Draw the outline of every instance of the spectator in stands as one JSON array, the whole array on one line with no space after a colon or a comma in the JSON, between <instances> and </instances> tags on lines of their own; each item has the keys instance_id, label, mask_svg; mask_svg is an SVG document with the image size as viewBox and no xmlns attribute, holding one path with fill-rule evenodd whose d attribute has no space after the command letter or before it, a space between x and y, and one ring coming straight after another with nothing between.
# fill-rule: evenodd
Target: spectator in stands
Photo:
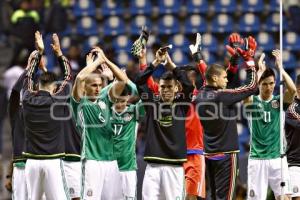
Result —
<instances>
[{"instance_id":1,"label":"spectator in stands","mask_svg":"<svg viewBox=\"0 0 300 200\"><path fill-rule=\"evenodd\" d=\"M13 45L13 56L12 60L11 65L15 64L16 59L18 56L18 52L23 49L27 49L30 52L34 50L35 49L34 44L34 37L31 36L39 29L40 17L37 11L31 9L31 1L29 0L21 0L19 7L12 15L11 18L11 32Z\"/></svg>"}]
</instances>

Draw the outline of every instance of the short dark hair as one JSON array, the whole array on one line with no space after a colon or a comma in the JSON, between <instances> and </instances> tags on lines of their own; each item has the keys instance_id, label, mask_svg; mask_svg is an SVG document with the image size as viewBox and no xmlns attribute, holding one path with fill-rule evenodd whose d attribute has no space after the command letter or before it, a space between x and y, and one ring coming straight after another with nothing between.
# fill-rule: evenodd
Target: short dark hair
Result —
<instances>
[{"instance_id":1,"label":"short dark hair","mask_svg":"<svg viewBox=\"0 0 300 200\"><path fill-rule=\"evenodd\" d=\"M57 76L52 72L43 72L39 77L38 82L43 86L50 84L57 81Z\"/></svg>"},{"instance_id":2,"label":"short dark hair","mask_svg":"<svg viewBox=\"0 0 300 200\"><path fill-rule=\"evenodd\" d=\"M131 92L131 88L128 87L130 86L125 86L121 94L119 95L122 96L126 96L131 95L132 91Z\"/></svg>"},{"instance_id":3,"label":"short dark hair","mask_svg":"<svg viewBox=\"0 0 300 200\"><path fill-rule=\"evenodd\" d=\"M166 81L172 80L176 81L177 80L173 73L174 72L168 71L164 73L163 73L161 77L160 76L160 80L168 80Z\"/></svg>"},{"instance_id":4,"label":"short dark hair","mask_svg":"<svg viewBox=\"0 0 300 200\"><path fill-rule=\"evenodd\" d=\"M273 76L275 80L275 73L271 68L267 67L265 71L263 73L260 78L259 83L265 79L269 77Z\"/></svg>"},{"instance_id":5,"label":"short dark hair","mask_svg":"<svg viewBox=\"0 0 300 200\"><path fill-rule=\"evenodd\" d=\"M300 86L300 74L298 74L296 78L295 84L297 85L295 86Z\"/></svg>"},{"instance_id":6,"label":"short dark hair","mask_svg":"<svg viewBox=\"0 0 300 200\"><path fill-rule=\"evenodd\" d=\"M218 77L221 73L221 71L226 71L226 68L224 66L217 64L212 64L212 65L208 67L205 73L205 76L206 80L211 82L212 80L212 76L217 75Z\"/></svg>"}]
</instances>

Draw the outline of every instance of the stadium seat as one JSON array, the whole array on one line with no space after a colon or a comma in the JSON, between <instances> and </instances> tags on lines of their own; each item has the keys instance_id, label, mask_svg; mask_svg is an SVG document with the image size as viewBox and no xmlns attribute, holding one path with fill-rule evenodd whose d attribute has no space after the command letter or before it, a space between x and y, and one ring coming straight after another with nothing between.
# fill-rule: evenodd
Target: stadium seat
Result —
<instances>
[{"instance_id":1,"label":"stadium seat","mask_svg":"<svg viewBox=\"0 0 300 200\"><path fill-rule=\"evenodd\" d=\"M129 37L125 35L121 35L117 36L117 37L113 39L112 45L113 47L116 51L116 52L121 51L125 51L130 52L131 47L133 43Z\"/></svg>"},{"instance_id":2,"label":"stadium seat","mask_svg":"<svg viewBox=\"0 0 300 200\"><path fill-rule=\"evenodd\" d=\"M187 0L186 6L187 8L187 12L191 14L194 13L198 14L201 13L207 13L207 12L209 8L209 6L207 0Z\"/></svg>"},{"instance_id":3,"label":"stadium seat","mask_svg":"<svg viewBox=\"0 0 300 200\"><path fill-rule=\"evenodd\" d=\"M159 13L162 14L177 14L179 13L180 5L181 7L180 2L181 1L175 0L160 0L158 1L158 5Z\"/></svg>"},{"instance_id":4,"label":"stadium seat","mask_svg":"<svg viewBox=\"0 0 300 200\"><path fill-rule=\"evenodd\" d=\"M104 23L104 28L103 32L105 36L107 36L123 34L125 33L125 24L122 18L120 18L116 16L110 16Z\"/></svg>"},{"instance_id":5,"label":"stadium seat","mask_svg":"<svg viewBox=\"0 0 300 200\"><path fill-rule=\"evenodd\" d=\"M99 36L95 35L91 35L93 36L89 36L84 42L82 48L82 52L84 56L87 52L89 52L91 48L99 44L100 40Z\"/></svg>"},{"instance_id":6,"label":"stadium seat","mask_svg":"<svg viewBox=\"0 0 300 200\"><path fill-rule=\"evenodd\" d=\"M118 15L118 16L124 13L124 8L122 4L122 1L105 0L104 0L101 5L102 5L101 8L101 12L103 15L104 16L109 16Z\"/></svg>"},{"instance_id":7,"label":"stadium seat","mask_svg":"<svg viewBox=\"0 0 300 200\"><path fill-rule=\"evenodd\" d=\"M202 50L202 51L206 64L211 64L216 63L217 59L216 60L216 55L213 53L206 50Z\"/></svg>"},{"instance_id":8,"label":"stadium seat","mask_svg":"<svg viewBox=\"0 0 300 200\"><path fill-rule=\"evenodd\" d=\"M269 11L274 12L279 12L280 6L280 2L279 4L280 0L270 0L269 7Z\"/></svg>"},{"instance_id":9,"label":"stadium seat","mask_svg":"<svg viewBox=\"0 0 300 200\"><path fill-rule=\"evenodd\" d=\"M263 0L243 0L241 4L242 13L243 12L262 12L264 8L264 4Z\"/></svg>"},{"instance_id":10,"label":"stadium seat","mask_svg":"<svg viewBox=\"0 0 300 200\"><path fill-rule=\"evenodd\" d=\"M212 52L217 52L218 50L218 44L217 40L212 34L206 33L202 35L202 49Z\"/></svg>"},{"instance_id":11,"label":"stadium seat","mask_svg":"<svg viewBox=\"0 0 300 200\"><path fill-rule=\"evenodd\" d=\"M186 35L187 34L191 34L199 32L207 32L207 24L205 18L197 14L193 14L195 15L192 15L187 18L186 18L184 26Z\"/></svg>"},{"instance_id":12,"label":"stadium seat","mask_svg":"<svg viewBox=\"0 0 300 200\"><path fill-rule=\"evenodd\" d=\"M267 17L264 27L264 30L268 32L278 32L280 28L280 17L279 13L272 13L271 15ZM282 24L283 26L283 30L287 30L288 26L288 22L284 16L283 15L283 20Z\"/></svg>"},{"instance_id":13,"label":"stadium seat","mask_svg":"<svg viewBox=\"0 0 300 200\"><path fill-rule=\"evenodd\" d=\"M173 61L177 66L184 65L188 64L190 62L186 54L185 55L185 51L184 53L181 48L177 49L172 49L171 57Z\"/></svg>"},{"instance_id":14,"label":"stadium seat","mask_svg":"<svg viewBox=\"0 0 300 200\"><path fill-rule=\"evenodd\" d=\"M135 16L135 17L131 19L130 30L131 35L139 35L141 30L141 27L145 25L150 29L151 29L151 23L150 19L143 15L139 15Z\"/></svg>"},{"instance_id":15,"label":"stadium seat","mask_svg":"<svg viewBox=\"0 0 300 200\"><path fill-rule=\"evenodd\" d=\"M76 17L87 16L95 16L96 11L96 7L95 6L94 1L80 0L76 1L73 7L73 13Z\"/></svg>"},{"instance_id":16,"label":"stadium seat","mask_svg":"<svg viewBox=\"0 0 300 200\"><path fill-rule=\"evenodd\" d=\"M138 15L136 14L145 15L150 15L152 11L152 6L151 1L145 0L131 0L129 10L130 8L130 13L133 15Z\"/></svg>"},{"instance_id":17,"label":"stadium seat","mask_svg":"<svg viewBox=\"0 0 300 200\"><path fill-rule=\"evenodd\" d=\"M258 16L256 16L252 13L246 13L246 14L242 16L242 17L239 21L239 32L242 33L254 32L255 33L260 31L260 22Z\"/></svg>"},{"instance_id":18,"label":"stadium seat","mask_svg":"<svg viewBox=\"0 0 300 200\"><path fill-rule=\"evenodd\" d=\"M164 34L168 35L171 34L175 34L179 32L179 24L178 20L175 16L171 15L166 15L159 19L158 24L158 34L162 35Z\"/></svg>"},{"instance_id":19,"label":"stadium seat","mask_svg":"<svg viewBox=\"0 0 300 200\"><path fill-rule=\"evenodd\" d=\"M188 39L186 38L184 34L177 34L173 36L168 40L168 44L172 44L175 49L179 48L183 51L185 52L189 52L189 47L188 47L190 43Z\"/></svg>"},{"instance_id":20,"label":"stadium seat","mask_svg":"<svg viewBox=\"0 0 300 200\"><path fill-rule=\"evenodd\" d=\"M283 39L283 45L284 49L285 49L292 51L299 51L300 49L300 39L298 34L294 32L288 32L284 34Z\"/></svg>"},{"instance_id":21,"label":"stadium seat","mask_svg":"<svg viewBox=\"0 0 300 200\"><path fill-rule=\"evenodd\" d=\"M264 51L271 51L275 49L275 43L273 38L272 35L265 32L261 32L256 36L257 44L258 42L258 47L260 48Z\"/></svg>"},{"instance_id":22,"label":"stadium seat","mask_svg":"<svg viewBox=\"0 0 300 200\"><path fill-rule=\"evenodd\" d=\"M83 17L77 21L77 33L80 35L88 36L90 35L94 35L98 34L98 30L96 22L94 18L85 16L86 17Z\"/></svg>"},{"instance_id":23,"label":"stadium seat","mask_svg":"<svg viewBox=\"0 0 300 200\"><path fill-rule=\"evenodd\" d=\"M219 14L213 19L212 23L212 27L211 29L213 33L219 33L228 32L232 32L234 29L234 24L232 19L231 16L230 16L226 14Z\"/></svg>"},{"instance_id":24,"label":"stadium seat","mask_svg":"<svg viewBox=\"0 0 300 200\"><path fill-rule=\"evenodd\" d=\"M214 5L212 8L213 8L215 12L219 13L223 12L221 13L232 13L236 11L237 3L236 5L236 0L215 0Z\"/></svg>"},{"instance_id":25,"label":"stadium seat","mask_svg":"<svg viewBox=\"0 0 300 200\"><path fill-rule=\"evenodd\" d=\"M61 38L60 39L61 49L64 54L66 54L68 50L71 45L71 38L69 36L65 36Z\"/></svg>"},{"instance_id":26,"label":"stadium seat","mask_svg":"<svg viewBox=\"0 0 300 200\"><path fill-rule=\"evenodd\" d=\"M125 51L120 51L116 53L116 58L115 60L120 68L126 67L128 63L131 59L131 54L130 56L129 52Z\"/></svg>"},{"instance_id":27,"label":"stadium seat","mask_svg":"<svg viewBox=\"0 0 300 200\"><path fill-rule=\"evenodd\" d=\"M287 50L283 50L282 57L283 62L283 66L286 68L296 68L297 66L297 61L295 55L291 52Z\"/></svg>"}]
</instances>

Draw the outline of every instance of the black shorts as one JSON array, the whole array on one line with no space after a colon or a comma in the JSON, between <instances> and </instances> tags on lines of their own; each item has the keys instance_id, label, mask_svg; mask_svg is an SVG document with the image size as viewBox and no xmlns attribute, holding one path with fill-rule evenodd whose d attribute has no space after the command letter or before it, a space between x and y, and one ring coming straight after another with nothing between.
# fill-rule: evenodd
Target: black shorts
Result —
<instances>
[{"instance_id":1,"label":"black shorts","mask_svg":"<svg viewBox=\"0 0 300 200\"><path fill-rule=\"evenodd\" d=\"M206 158L205 160L206 164L207 182L208 192L207 197L208 195L208 199L215 200L232 200L236 199L235 196L236 184L236 180L238 173L238 155L237 153L233 153L231 154L225 154L225 156L221 159L214 160L210 158Z\"/></svg>"}]
</instances>

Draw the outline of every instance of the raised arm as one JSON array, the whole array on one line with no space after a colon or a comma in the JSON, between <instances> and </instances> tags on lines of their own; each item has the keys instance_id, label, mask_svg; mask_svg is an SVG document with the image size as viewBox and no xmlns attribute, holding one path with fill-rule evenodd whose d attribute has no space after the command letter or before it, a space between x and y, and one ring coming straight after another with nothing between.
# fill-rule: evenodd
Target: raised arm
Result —
<instances>
[{"instance_id":1,"label":"raised arm","mask_svg":"<svg viewBox=\"0 0 300 200\"><path fill-rule=\"evenodd\" d=\"M228 89L220 90L219 97L218 95L218 100L226 105L230 105L238 102L241 101L257 92L257 76L255 67L254 56L257 44L254 38L250 36L249 38L248 36L248 42L249 46L248 46L247 50L242 50L242 49L238 47L237 50L240 55L241 55L245 62L246 67L247 77L245 83L245 84L240 87L232 89Z\"/></svg>"},{"instance_id":2,"label":"raised arm","mask_svg":"<svg viewBox=\"0 0 300 200\"><path fill-rule=\"evenodd\" d=\"M41 58L44 51L44 45L42 36L39 31L36 31L35 34L35 45L37 50L33 51L30 55L29 60L28 58L27 68L28 72L27 73L27 78L24 82L23 87L24 93L25 91L34 92L33 85L33 76L35 72L38 68L36 67L40 67L41 69L42 70L46 72L47 70L44 65L40 65Z\"/></svg>"},{"instance_id":3,"label":"raised arm","mask_svg":"<svg viewBox=\"0 0 300 200\"><path fill-rule=\"evenodd\" d=\"M191 101L192 99L192 93L194 89L194 87L190 80L189 80L187 76L186 71L180 69L176 67L175 63L172 61L168 53L169 52L166 52L166 56L167 62L166 67L168 70L173 71L174 74L178 81L181 83L182 87L182 91L184 94L184 100L187 101Z\"/></svg>"},{"instance_id":4,"label":"raised arm","mask_svg":"<svg viewBox=\"0 0 300 200\"><path fill-rule=\"evenodd\" d=\"M197 65L198 70L200 73L201 77L203 81L202 86L204 86L206 85L205 76L205 72L207 68L207 66L205 62L204 57L201 51L202 49L201 44L202 46L202 38L200 34L201 33L197 33L196 35L196 39L195 44L188 45L192 56Z\"/></svg>"},{"instance_id":5,"label":"raised arm","mask_svg":"<svg viewBox=\"0 0 300 200\"><path fill-rule=\"evenodd\" d=\"M70 64L68 60L62 53L60 45L59 39L56 33L55 32L52 36L53 43L51 45L54 53L58 59L59 63L60 66L64 75L64 76L63 80L58 89L55 93L55 95L65 94L65 93L70 91L68 90L66 90L71 88L71 86L67 87L68 81L70 84L71 78L71 69Z\"/></svg>"},{"instance_id":6,"label":"raised arm","mask_svg":"<svg viewBox=\"0 0 300 200\"><path fill-rule=\"evenodd\" d=\"M282 56L280 52L281 51L277 49L272 51L272 54L275 58L275 64L279 72L282 73L282 76L285 83L286 88L284 94L283 101L286 103L291 103L293 100L296 94L296 90L297 90L295 85L292 79L291 78L284 69L282 63Z\"/></svg>"},{"instance_id":7,"label":"raised arm","mask_svg":"<svg viewBox=\"0 0 300 200\"><path fill-rule=\"evenodd\" d=\"M98 56L93 62L94 56L92 52L90 52L86 57L86 67L83 68L78 74L75 80L72 92L72 96L76 101L80 101L80 100L84 95L84 84L85 80L90 74L96 70L98 66L99 66L106 61L105 60L102 56Z\"/></svg>"}]
</instances>

